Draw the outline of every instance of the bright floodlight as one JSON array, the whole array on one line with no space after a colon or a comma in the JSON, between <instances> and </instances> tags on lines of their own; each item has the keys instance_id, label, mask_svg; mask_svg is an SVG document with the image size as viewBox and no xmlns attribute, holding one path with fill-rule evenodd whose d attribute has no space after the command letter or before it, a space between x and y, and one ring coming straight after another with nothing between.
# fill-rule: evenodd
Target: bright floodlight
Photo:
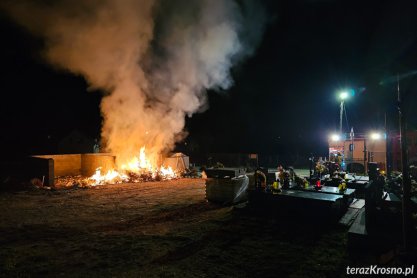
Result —
<instances>
[{"instance_id":1,"label":"bright floodlight","mask_svg":"<svg viewBox=\"0 0 417 278\"><path fill-rule=\"evenodd\" d=\"M336 141L335 142L340 140L340 136L337 134L332 134L330 138L331 138L332 141Z\"/></svg>"},{"instance_id":2,"label":"bright floodlight","mask_svg":"<svg viewBox=\"0 0 417 278\"><path fill-rule=\"evenodd\" d=\"M373 140L380 140L382 137L381 133L374 132L370 134L370 138Z\"/></svg>"},{"instance_id":3,"label":"bright floodlight","mask_svg":"<svg viewBox=\"0 0 417 278\"><path fill-rule=\"evenodd\" d=\"M340 91L339 97L341 100L345 100L349 97L349 93L346 91L342 91L341 93Z\"/></svg>"}]
</instances>

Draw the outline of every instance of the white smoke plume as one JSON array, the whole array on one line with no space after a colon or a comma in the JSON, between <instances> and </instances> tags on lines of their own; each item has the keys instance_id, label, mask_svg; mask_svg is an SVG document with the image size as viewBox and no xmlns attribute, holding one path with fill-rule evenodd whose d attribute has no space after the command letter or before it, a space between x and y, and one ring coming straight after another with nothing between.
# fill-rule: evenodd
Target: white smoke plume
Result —
<instances>
[{"instance_id":1,"label":"white smoke plume","mask_svg":"<svg viewBox=\"0 0 417 278\"><path fill-rule=\"evenodd\" d=\"M233 83L230 72L232 66L252 53L260 38L265 18L262 7L256 5L256 1L208 0L100 0L75 1L69 0L53 1L16 1L4 2L0 5L12 18L35 34L45 39L44 57L53 65L84 76L92 88L98 88L108 93L102 98L101 109L103 117L102 136L108 150L117 155L119 165L125 163L138 153L141 146L146 146L148 154L155 158L162 152L172 149L175 143L184 137L185 117L206 108L206 89L228 89Z\"/></svg>"}]
</instances>

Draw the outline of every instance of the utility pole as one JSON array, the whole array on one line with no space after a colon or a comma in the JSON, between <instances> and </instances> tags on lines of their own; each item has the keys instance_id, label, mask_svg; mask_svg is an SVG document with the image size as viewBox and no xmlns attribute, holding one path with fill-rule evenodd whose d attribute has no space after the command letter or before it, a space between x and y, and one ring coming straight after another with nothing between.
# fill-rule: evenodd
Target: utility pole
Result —
<instances>
[{"instance_id":1,"label":"utility pole","mask_svg":"<svg viewBox=\"0 0 417 278\"><path fill-rule=\"evenodd\" d=\"M366 141L367 139L365 135L364 140L364 150L363 148L364 156L364 168L365 172L364 174L366 175L368 170L367 163L368 165L367 156L368 156L367 153L368 152L367 149Z\"/></svg>"},{"instance_id":2,"label":"utility pole","mask_svg":"<svg viewBox=\"0 0 417 278\"><path fill-rule=\"evenodd\" d=\"M387 113L385 113L385 127L384 125L385 133L385 169L387 178L390 179L391 177L391 141L389 132L388 128L387 117Z\"/></svg>"},{"instance_id":3,"label":"utility pole","mask_svg":"<svg viewBox=\"0 0 417 278\"><path fill-rule=\"evenodd\" d=\"M403 194L402 198L403 234L403 243L404 251L406 256L410 254L411 248L410 244L411 224L410 203L410 199L411 183L408 168L408 151L407 147L406 126L406 121L404 115L403 106L401 98L399 83L399 75L397 75L397 96L399 119L400 138L401 146L401 151L402 173L402 182Z\"/></svg>"},{"instance_id":4,"label":"utility pole","mask_svg":"<svg viewBox=\"0 0 417 278\"><path fill-rule=\"evenodd\" d=\"M350 140L351 140L349 148L350 150L350 162L351 168L350 166L350 171L352 171L352 167L354 160L354 152L355 148L354 139L354 132L353 127L351 127L350 136Z\"/></svg>"},{"instance_id":5,"label":"utility pole","mask_svg":"<svg viewBox=\"0 0 417 278\"><path fill-rule=\"evenodd\" d=\"M340 108L339 123L339 132L340 136L342 136L343 128L342 129L343 123L343 114L344 104L344 100L342 99L340 104Z\"/></svg>"}]
</instances>

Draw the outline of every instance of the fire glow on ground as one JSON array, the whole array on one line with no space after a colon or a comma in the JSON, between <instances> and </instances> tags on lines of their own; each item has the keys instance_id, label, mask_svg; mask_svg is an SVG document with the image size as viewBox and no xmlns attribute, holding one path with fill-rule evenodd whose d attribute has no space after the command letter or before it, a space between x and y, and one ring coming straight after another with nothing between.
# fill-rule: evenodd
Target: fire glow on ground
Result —
<instances>
[{"instance_id":1,"label":"fire glow on ground","mask_svg":"<svg viewBox=\"0 0 417 278\"><path fill-rule=\"evenodd\" d=\"M348 259L346 247L346 231L337 226L325 225L281 217L276 218L265 212L257 213L249 209L211 204L205 200L204 179L180 179L170 181L98 186L87 189L22 191L18 192L1 192L0 197L0 275L15 276L72 277L75 273L80 276L100 276L153 277L182 275L197 277L217 277L221 276L246 277L263 277L297 275L310 278L313 273L318 277L332 276L336 273L344 273L346 266L354 263Z\"/></svg>"}]
</instances>

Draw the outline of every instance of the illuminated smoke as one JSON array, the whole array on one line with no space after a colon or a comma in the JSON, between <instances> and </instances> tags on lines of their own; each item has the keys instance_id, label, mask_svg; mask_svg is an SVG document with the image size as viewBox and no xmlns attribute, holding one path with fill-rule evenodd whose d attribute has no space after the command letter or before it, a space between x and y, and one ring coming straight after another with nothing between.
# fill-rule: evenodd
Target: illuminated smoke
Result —
<instances>
[{"instance_id":1,"label":"illuminated smoke","mask_svg":"<svg viewBox=\"0 0 417 278\"><path fill-rule=\"evenodd\" d=\"M102 137L108 150L117 155L119 164L124 163L134 155L138 154L141 147L146 146L147 153L156 160L158 153L172 149L175 143L184 137L185 117L206 108L206 89L228 89L233 83L230 74L231 67L241 59L251 54L259 40L264 20L263 10L254 1L202 0L100 0L78 1L65 0L63 1L16 1L4 2L0 5L19 23L26 27L35 34L44 38L46 45L44 55L49 62L59 68L84 76L92 88L101 89L108 93L102 98L101 109L104 120L102 128Z\"/></svg>"}]
</instances>

